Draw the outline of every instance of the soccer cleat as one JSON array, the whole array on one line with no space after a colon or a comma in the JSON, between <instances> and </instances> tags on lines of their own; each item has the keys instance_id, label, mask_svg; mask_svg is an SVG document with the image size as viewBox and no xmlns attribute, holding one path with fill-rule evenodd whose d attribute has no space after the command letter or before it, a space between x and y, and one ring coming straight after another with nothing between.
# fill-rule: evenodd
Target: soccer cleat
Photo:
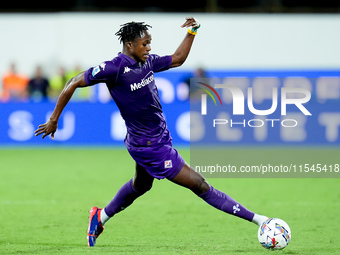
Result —
<instances>
[{"instance_id":1,"label":"soccer cleat","mask_svg":"<svg viewBox=\"0 0 340 255\"><path fill-rule=\"evenodd\" d=\"M89 247L95 246L96 240L103 231L104 230L104 226L102 224L100 220L100 213L102 209L101 209L97 207L92 207L90 211L89 224L87 235L88 243Z\"/></svg>"}]
</instances>

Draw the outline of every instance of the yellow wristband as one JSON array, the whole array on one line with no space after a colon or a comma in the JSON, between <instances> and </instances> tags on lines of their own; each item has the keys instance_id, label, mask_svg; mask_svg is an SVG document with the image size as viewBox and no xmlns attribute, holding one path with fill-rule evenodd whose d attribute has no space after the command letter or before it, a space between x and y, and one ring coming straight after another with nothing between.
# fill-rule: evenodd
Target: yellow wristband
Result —
<instances>
[{"instance_id":1,"label":"yellow wristband","mask_svg":"<svg viewBox=\"0 0 340 255\"><path fill-rule=\"evenodd\" d=\"M196 32L192 31L189 27L188 29L188 33L193 34L191 35L196 35L197 33L197 29Z\"/></svg>"}]
</instances>

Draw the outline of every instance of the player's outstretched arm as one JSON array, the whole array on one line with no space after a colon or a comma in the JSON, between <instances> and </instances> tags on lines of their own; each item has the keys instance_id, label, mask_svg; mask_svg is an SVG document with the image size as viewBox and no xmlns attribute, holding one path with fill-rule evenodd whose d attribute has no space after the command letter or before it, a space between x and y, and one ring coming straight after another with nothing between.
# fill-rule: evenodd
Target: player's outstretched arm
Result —
<instances>
[{"instance_id":1,"label":"player's outstretched arm","mask_svg":"<svg viewBox=\"0 0 340 255\"><path fill-rule=\"evenodd\" d=\"M35 132L35 136L39 136L39 135L43 134L42 138L46 137L46 136L51 134L51 138L54 139L54 133L56 132L57 128L58 120L64 108L67 104L71 98L74 92L78 87L82 87L86 86L86 84L84 76L84 72L82 72L69 80L66 84L58 99L56 106L50 118L46 123L39 125L38 129Z\"/></svg>"},{"instance_id":2,"label":"player's outstretched arm","mask_svg":"<svg viewBox=\"0 0 340 255\"><path fill-rule=\"evenodd\" d=\"M172 56L172 60L171 67L177 67L182 65L185 61L189 53L195 36L200 25L193 17L187 17L185 23L180 27L184 27L188 28L191 27L186 35L184 39L175 52Z\"/></svg>"}]
</instances>

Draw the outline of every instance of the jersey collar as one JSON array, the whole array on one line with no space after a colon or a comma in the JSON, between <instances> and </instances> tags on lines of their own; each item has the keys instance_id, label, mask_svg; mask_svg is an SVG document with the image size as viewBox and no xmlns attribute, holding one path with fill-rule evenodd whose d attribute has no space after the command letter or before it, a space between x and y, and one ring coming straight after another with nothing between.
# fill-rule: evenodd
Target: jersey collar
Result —
<instances>
[{"instance_id":1,"label":"jersey collar","mask_svg":"<svg viewBox=\"0 0 340 255\"><path fill-rule=\"evenodd\" d=\"M124 59L130 63L132 65L134 65L136 62L137 64L137 62L128 56L120 52L119 51L118 56Z\"/></svg>"}]
</instances>

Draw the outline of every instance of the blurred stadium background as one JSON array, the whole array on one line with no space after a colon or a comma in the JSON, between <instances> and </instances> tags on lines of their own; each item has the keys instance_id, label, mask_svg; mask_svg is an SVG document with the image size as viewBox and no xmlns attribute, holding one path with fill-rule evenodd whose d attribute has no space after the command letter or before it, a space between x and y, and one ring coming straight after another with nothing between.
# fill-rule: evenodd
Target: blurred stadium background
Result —
<instances>
[{"instance_id":1,"label":"blurred stadium background","mask_svg":"<svg viewBox=\"0 0 340 255\"><path fill-rule=\"evenodd\" d=\"M312 92L312 98L307 106L314 111L312 117L308 119L297 112L297 117L301 119L301 125L295 134L281 133L270 140L265 133L262 137L239 135L229 141L244 143L262 142L267 143L309 143L335 145L339 143L340 115L338 105L340 97L339 46L340 38L336 32L340 24L340 16L336 14L234 14L220 13L193 13L203 24L187 62L180 68L157 74L156 78L165 112L172 132L175 144L188 145L190 135L187 115L189 111L188 95L190 78L197 77L216 78L216 82L230 82L244 89L249 86L256 88L255 103L270 102L272 87L295 87L306 88ZM56 12L52 13L0 13L0 24L4 36L1 42L0 70L3 77L1 92L0 144L42 144L41 140L33 137L33 128L45 120L53 109L57 97L67 80L79 72L116 56L122 47L114 35L120 25L131 20L142 21L152 25L152 52L161 55L172 54L186 33L180 26L185 16L192 13L171 13L149 12L124 13L118 12ZM125 135L124 125L114 103L110 100L104 84L90 88L79 90L72 100L73 104L66 108L56 140L63 144L94 144L121 145ZM48 84L45 93L36 74L39 66L41 70L40 79L46 78ZM85 108L91 118L97 118L92 122L82 114ZM231 105L228 95L222 95L223 102ZM90 139L86 134L91 130L99 130L99 126L103 132L92 132ZM17 78L13 77L10 68L15 68ZM79 128L85 125L88 129ZM42 143L49 144L49 140Z\"/></svg>"},{"instance_id":2,"label":"blurred stadium background","mask_svg":"<svg viewBox=\"0 0 340 255\"><path fill-rule=\"evenodd\" d=\"M195 77L215 78L217 82L231 82L244 89L252 85L259 92L253 99L259 104L270 102L271 94L265 93L275 87L293 87L310 89L312 97L306 106L314 115L308 118L297 111L290 114L301 123L293 133L279 127L273 132L267 129L260 132L235 127L229 136L216 137L230 146L228 160L245 160L245 164L260 163L271 152L269 160L272 164L291 163L294 156L304 163L319 163L318 159L327 164L339 163L340 91L340 13L340 1L274 0L248 0L240 1L204 0L192 4L181 1L151 1L143 2L84 0L52 2L16 2L6 1L0 5L1 40L0 45L0 172L0 213L7 222L1 222L0 253L83 253L86 211L94 202L101 206L105 205L122 183L133 175L133 163L123 146L125 127L116 106L109 98L104 84L78 91L62 115L55 141L34 137L33 131L49 117L58 95L66 81L78 72L115 57L122 47L114 34L122 24L131 21L144 21L152 26L152 52L161 55L172 54L187 32L180 28L185 16L195 16L202 24L187 62L182 67L155 75L165 113L175 146L180 148L186 160L190 161L189 152L190 126L189 79ZM333 239L339 226L331 219L339 210L339 179L276 180L264 186L262 180L236 179L210 181L257 211L283 218L293 225L296 254L328 254L339 250L339 243ZM195 234L195 244L182 243L180 237L190 232L185 228L164 230L165 235L174 232L178 239L169 239L177 245L155 246L153 240L134 243L129 239L132 231L142 240L149 235L141 230L127 228L119 238L118 254L173 254L180 250L190 254L208 254L213 248L219 254L231 253L261 254L261 247L253 248L256 238L245 224L227 217L226 224L240 229L236 234L232 232L226 234L220 223L224 216L193 201L189 194L164 183L155 185L159 192L145 196L136 209L128 209L120 224L122 229L130 222L141 225L148 231L158 230L158 215L149 214L149 204L166 215L165 220L172 223L174 214L178 224L184 227L189 220L209 222L192 228ZM177 203L175 197L182 197L179 207L157 203L170 187L175 190L171 202ZM103 182L99 191L84 197L93 182L93 168ZM66 207L71 208L72 214L66 223L75 226L65 234L63 227L65 221L60 216ZM112 254L110 234L103 238L102 253ZM266 194L267 190L275 190L284 186L284 193L275 201ZM196 251L196 244L205 242L201 232L211 232L210 244L204 244ZM222 95L223 102L231 106L230 96ZM21 227L17 230L11 226L21 220L18 215L22 215ZM44 78L43 90L33 86ZM201 209L206 218L195 216ZM156 225L147 225L151 217ZM45 208L43 214L36 207ZM310 222L321 222L309 227ZM115 161L114 166L105 163ZM312 237L306 241L302 236ZM37 67L43 72L38 75ZM114 167L120 170L112 172ZM184 216L187 209L189 216Z\"/></svg>"}]
</instances>

